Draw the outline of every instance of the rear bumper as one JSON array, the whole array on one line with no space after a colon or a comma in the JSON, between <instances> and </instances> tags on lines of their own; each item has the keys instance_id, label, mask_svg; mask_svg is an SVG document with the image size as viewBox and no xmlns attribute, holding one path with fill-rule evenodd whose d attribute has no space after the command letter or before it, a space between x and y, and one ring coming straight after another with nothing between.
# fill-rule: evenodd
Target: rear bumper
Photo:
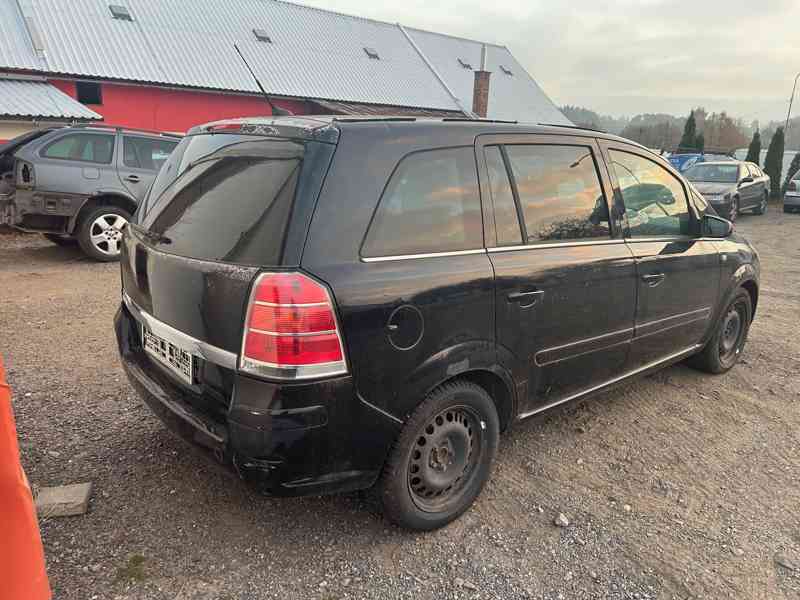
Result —
<instances>
[{"instance_id":1,"label":"rear bumper","mask_svg":"<svg viewBox=\"0 0 800 600\"><path fill-rule=\"evenodd\" d=\"M321 382L286 385L253 379L228 370L220 378L232 384L230 397L207 390L194 391L179 383L152 361L141 348L137 323L124 304L115 316L115 328L122 364L131 383L143 400L170 430L200 449L210 458L237 472L239 476L264 493L280 496L312 495L348 491L370 487L378 477L391 444L399 433L400 423L360 400L354 389L351 376Z\"/></svg>"}]
</instances>

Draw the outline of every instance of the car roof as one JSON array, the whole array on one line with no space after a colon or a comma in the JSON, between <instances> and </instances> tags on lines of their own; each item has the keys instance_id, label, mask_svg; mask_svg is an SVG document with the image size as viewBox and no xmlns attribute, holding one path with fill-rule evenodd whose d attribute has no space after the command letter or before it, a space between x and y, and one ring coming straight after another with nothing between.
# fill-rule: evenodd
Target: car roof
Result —
<instances>
[{"instance_id":1,"label":"car roof","mask_svg":"<svg viewBox=\"0 0 800 600\"><path fill-rule=\"evenodd\" d=\"M187 135L227 131L233 133L238 129L242 133L268 135L291 135L310 139L314 138L335 143L340 132L368 132L378 135L383 131L387 135L397 135L397 129L446 135L451 134L455 137L465 133L473 135L506 134L538 134L593 137L622 142L652 152L641 144L597 130L565 125L469 118L435 117L347 115L310 115L306 116L280 116L250 117L217 121L192 128Z\"/></svg>"}]
</instances>

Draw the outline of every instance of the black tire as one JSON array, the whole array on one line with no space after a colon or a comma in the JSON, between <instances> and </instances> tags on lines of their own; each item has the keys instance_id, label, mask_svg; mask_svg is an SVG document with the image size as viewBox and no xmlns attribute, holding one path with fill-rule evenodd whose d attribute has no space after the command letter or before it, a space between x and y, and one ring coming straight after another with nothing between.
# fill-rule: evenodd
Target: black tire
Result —
<instances>
[{"instance_id":1,"label":"black tire","mask_svg":"<svg viewBox=\"0 0 800 600\"><path fill-rule=\"evenodd\" d=\"M98 206L88 211L85 215L81 215L80 222L76 232L76 237L81 248L86 255L95 260L103 262L119 261L119 248L121 244L121 233L131 216L126 210L113 206ZM97 223L104 222L109 225L109 229L105 230ZM103 234L108 230L107 237L103 238ZM123 223L116 218L125 219ZM100 242L95 241L100 238Z\"/></svg>"},{"instance_id":2,"label":"black tire","mask_svg":"<svg viewBox=\"0 0 800 600\"><path fill-rule=\"evenodd\" d=\"M765 215L768 210L768 196L766 192L763 197L762 201L753 211L755 215Z\"/></svg>"},{"instance_id":3,"label":"black tire","mask_svg":"<svg viewBox=\"0 0 800 600\"><path fill-rule=\"evenodd\" d=\"M391 450L378 485L378 491L384 514L397 524L410 529L427 531L442 527L457 518L472 505L488 479L499 442L499 420L495 404L483 388L469 381L457 380L436 388L414 411Z\"/></svg>"},{"instance_id":4,"label":"black tire","mask_svg":"<svg viewBox=\"0 0 800 600\"><path fill-rule=\"evenodd\" d=\"M749 293L741 287L725 307L710 339L702 351L689 359L688 364L697 369L714 374L719 374L727 372L738 362L745 345L752 317L752 302Z\"/></svg>"},{"instance_id":5,"label":"black tire","mask_svg":"<svg viewBox=\"0 0 800 600\"><path fill-rule=\"evenodd\" d=\"M73 237L66 235L44 233L46 234L42 234L45 238L56 245L63 247L69 247L77 245L77 240Z\"/></svg>"}]
</instances>

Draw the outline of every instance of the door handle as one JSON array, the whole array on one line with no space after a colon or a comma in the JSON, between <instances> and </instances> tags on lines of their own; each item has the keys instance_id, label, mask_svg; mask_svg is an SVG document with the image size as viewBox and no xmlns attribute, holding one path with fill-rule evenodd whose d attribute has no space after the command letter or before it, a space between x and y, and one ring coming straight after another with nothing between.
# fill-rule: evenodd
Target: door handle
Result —
<instances>
[{"instance_id":1,"label":"door handle","mask_svg":"<svg viewBox=\"0 0 800 600\"><path fill-rule=\"evenodd\" d=\"M540 296L544 294L544 290L536 290L534 291L518 292L510 293L507 297L508 301L511 302L519 303L522 309L535 305L538 301Z\"/></svg>"},{"instance_id":2,"label":"door handle","mask_svg":"<svg viewBox=\"0 0 800 600\"><path fill-rule=\"evenodd\" d=\"M129 175L125 177L125 180L130 182L133 183L137 183L141 180L140 179L137 175Z\"/></svg>"},{"instance_id":3,"label":"door handle","mask_svg":"<svg viewBox=\"0 0 800 600\"><path fill-rule=\"evenodd\" d=\"M665 273L657 273L655 274L650 274L644 275L640 278L651 287L655 287L659 285L665 278Z\"/></svg>"}]
</instances>

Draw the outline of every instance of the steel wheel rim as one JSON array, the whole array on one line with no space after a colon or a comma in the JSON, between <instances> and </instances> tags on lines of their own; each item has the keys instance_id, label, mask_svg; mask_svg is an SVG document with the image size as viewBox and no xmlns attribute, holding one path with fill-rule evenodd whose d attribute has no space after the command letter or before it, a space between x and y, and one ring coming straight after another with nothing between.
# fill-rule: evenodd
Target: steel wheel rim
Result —
<instances>
[{"instance_id":1,"label":"steel wheel rim","mask_svg":"<svg viewBox=\"0 0 800 600\"><path fill-rule=\"evenodd\" d=\"M432 418L419 433L409 456L407 467L408 490L415 505L421 510L427 512L439 512L467 489L484 450L483 422L474 410L464 405L445 409Z\"/></svg>"},{"instance_id":2,"label":"steel wheel rim","mask_svg":"<svg viewBox=\"0 0 800 600\"><path fill-rule=\"evenodd\" d=\"M722 330L719 341L719 346L720 358L722 362L728 363L734 359L740 353L742 343L746 329L746 308L742 302L737 302L729 308L724 317L722 323Z\"/></svg>"},{"instance_id":3,"label":"steel wheel rim","mask_svg":"<svg viewBox=\"0 0 800 600\"><path fill-rule=\"evenodd\" d=\"M96 218L91 224L89 230L89 236L92 246L99 252L105 255L112 256L117 256L120 251L120 245L122 237L122 232L128 221L120 215L113 213L107 213Z\"/></svg>"}]
</instances>

